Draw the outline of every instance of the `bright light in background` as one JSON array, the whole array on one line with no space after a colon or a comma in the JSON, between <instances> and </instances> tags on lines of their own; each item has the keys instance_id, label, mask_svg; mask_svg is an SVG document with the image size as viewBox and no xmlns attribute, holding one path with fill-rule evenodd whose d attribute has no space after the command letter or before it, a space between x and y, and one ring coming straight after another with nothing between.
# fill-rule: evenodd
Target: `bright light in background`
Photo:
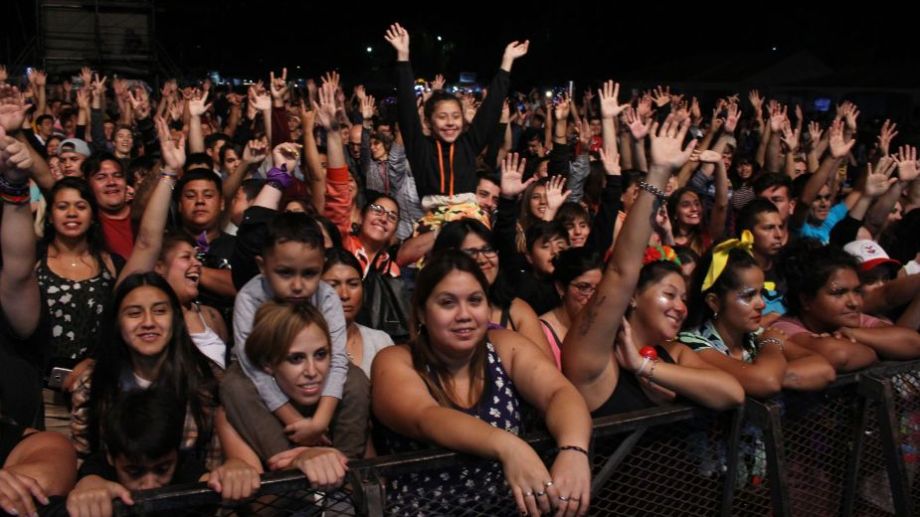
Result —
<instances>
[{"instance_id":1,"label":"bright light in background","mask_svg":"<svg viewBox=\"0 0 920 517\"><path fill-rule=\"evenodd\" d=\"M438 42L442 41L442 37L441 36L437 36L436 38Z\"/></svg>"},{"instance_id":2,"label":"bright light in background","mask_svg":"<svg viewBox=\"0 0 920 517\"><path fill-rule=\"evenodd\" d=\"M373 49L373 48L369 46L366 48L366 52L368 53L372 53Z\"/></svg>"}]
</instances>

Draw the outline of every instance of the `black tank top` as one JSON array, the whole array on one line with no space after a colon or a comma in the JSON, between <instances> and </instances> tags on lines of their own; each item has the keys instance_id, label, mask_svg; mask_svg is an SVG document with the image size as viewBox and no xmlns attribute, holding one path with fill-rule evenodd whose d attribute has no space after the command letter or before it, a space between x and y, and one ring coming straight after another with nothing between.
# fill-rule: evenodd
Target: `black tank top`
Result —
<instances>
[{"instance_id":1,"label":"black tank top","mask_svg":"<svg viewBox=\"0 0 920 517\"><path fill-rule=\"evenodd\" d=\"M633 411L650 408L656 405L646 394L642 388L637 377L633 374L621 369L617 384L612 394L604 403L591 413L592 418ZM664 347L656 344L655 348L660 359L664 362L671 364L676 363Z\"/></svg>"}]
</instances>

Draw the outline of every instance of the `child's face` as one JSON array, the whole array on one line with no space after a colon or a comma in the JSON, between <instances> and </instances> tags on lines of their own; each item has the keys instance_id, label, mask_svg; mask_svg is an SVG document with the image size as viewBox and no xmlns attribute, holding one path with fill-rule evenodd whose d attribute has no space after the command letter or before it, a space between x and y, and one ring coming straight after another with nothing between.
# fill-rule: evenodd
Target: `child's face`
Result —
<instances>
[{"instance_id":1,"label":"child's face","mask_svg":"<svg viewBox=\"0 0 920 517\"><path fill-rule=\"evenodd\" d=\"M126 488L133 491L160 488L169 484L172 480L178 461L178 451L175 450L162 457L154 459L130 460L121 454L112 462L117 474L118 482Z\"/></svg>"},{"instance_id":2,"label":"child's face","mask_svg":"<svg viewBox=\"0 0 920 517\"><path fill-rule=\"evenodd\" d=\"M301 242L289 241L277 244L266 251L264 257L258 257L257 261L261 272L267 280L276 300L289 303L304 303L317 291L324 263L324 257L323 250Z\"/></svg>"}]
</instances>

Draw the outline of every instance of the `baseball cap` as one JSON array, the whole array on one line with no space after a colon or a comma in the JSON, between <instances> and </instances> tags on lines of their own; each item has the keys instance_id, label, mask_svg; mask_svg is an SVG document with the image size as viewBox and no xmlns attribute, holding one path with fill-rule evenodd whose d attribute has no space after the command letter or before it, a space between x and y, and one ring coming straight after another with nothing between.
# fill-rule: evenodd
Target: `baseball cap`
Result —
<instances>
[{"instance_id":1,"label":"baseball cap","mask_svg":"<svg viewBox=\"0 0 920 517\"><path fill-rule=\"evenodd\" d=\"M85 157L90 157L92 153L88 145L84 140L76 138L69 138L62 141L57 148L57 155L59 156L64 152L74 152L82 155Z\"/></svg>"},{"instance_id":2,"label":"baseball cap","mask_svg":"<svg viewBox=\"0 0 920 517\"><path fill-rule=\"evenodd\" d=\"M902 264L896 260L890 258L883 248L877 242L870 240L857 240L851 242L844 246L844 250L860 260L862 271L868 271L880 265L888 263L899 266Z\"/></svg>"}]
</instances>

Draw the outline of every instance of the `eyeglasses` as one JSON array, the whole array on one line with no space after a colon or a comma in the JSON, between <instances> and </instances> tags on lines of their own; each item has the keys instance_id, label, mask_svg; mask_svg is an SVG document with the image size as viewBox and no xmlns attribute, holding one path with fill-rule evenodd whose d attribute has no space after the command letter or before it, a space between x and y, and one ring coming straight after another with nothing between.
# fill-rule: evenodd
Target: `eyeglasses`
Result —
<instances>
[{"instance_id":1,"label":"eyeglasses","mask_svg":"<svg viewBox=\"0 0 920 517\"><path fill-rule=\"evenodd\" d=\"M590 296L596 291L597 287L596 285L584 282L580 282L578 283L571 283L570 286L576 290L579 294L586 295Z\"/></svg>"},{"instance_id":2,"label":"eyeglasses","mask_svg":"<svg viewBox=\"0 0 920 517\"><path fill-rule=\"evenodd\" d=\"M382 206L378 204L370 204L369 209L376 215L381 216L385 216L387 220L394 223L398 222L399 218L398 212L389 210Z\"/></svg>"},{"instance_id":3,"label":"eyeglasses","mask_svg":"<svg viewBox=\"0 0 920 517\"><path fill-rule=\"evenodd\" d=\"M484 246L480 248L465 248L461 250L472 258L476 259L480 255L487 257L491 257L496 255L497 251L493 248L489 246Z\"/></svg>"}]
</instances>

